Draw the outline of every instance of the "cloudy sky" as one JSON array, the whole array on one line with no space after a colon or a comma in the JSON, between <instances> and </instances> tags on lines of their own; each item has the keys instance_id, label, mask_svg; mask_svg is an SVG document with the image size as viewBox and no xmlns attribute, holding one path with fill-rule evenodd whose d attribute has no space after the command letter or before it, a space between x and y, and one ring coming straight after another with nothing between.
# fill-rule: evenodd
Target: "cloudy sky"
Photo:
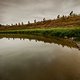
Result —
<instances>
[{"instance_id":1,"label":"cloudy sky","mask_svg":"<svg viewBox=\"0 0 80 80\"><path fill-rule=\"evenodd\" d=\"M70 12L71 11L73 10L75 13L80 13L80 0L0 0L0 23L3 24L9 24L13 23L22 22L27 23L28 20L31 21L35 20L33 19L40 20L41 20L45 17L47 19L52 19L56 18L56 17L58 14L63 15L63 14L68 15Z\"/></svg>"}]
</instances>

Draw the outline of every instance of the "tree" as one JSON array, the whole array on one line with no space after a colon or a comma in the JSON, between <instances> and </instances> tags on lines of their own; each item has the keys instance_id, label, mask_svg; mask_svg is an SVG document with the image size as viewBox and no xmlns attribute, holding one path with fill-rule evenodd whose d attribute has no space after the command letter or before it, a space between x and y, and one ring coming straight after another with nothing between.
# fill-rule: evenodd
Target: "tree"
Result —
<instances>
[{"instance_id":1,"label":"tree","mask_svg":"<svg viewBox=\"0 0 80 80\"><path fill-rule=\"evenodd\" d=\"M13 26L13 24L10 25Z\"/></svg>"},{"instance_id":2,"label":"tree","mask_svg":"<svg viewBox=\"0 0 80 80\"><path fill-rule=\"evenodd\" d=\"M30 21L28 21L28 24L30 24Z\"/></svg>"},{"instance_id":3,"label":"tree","mask_svg":"<svg viewBox=\"0 0 80 80\"><path fill-rule=\"evenodd\" d=\"M65 18L64 14L62 17L63 18Z\"/></svg>"},{"instance_id":4,"label":"tree","mask_svg":"<svg viewBox=\"0 0 80 80\"><path fill-rule=\"evenodd\" d=\"M0 23L0 28L2 26Z\"/></svg>"},{"instance_id":5,"label":"tree","mask_svg":"<svg viewBox=\"0 0 80 80\"><path fill-rule=\"evenodd\" d=\"M45 17L44 19L43 17L43 21L46 21Z\"/></svg>"},{"instance_id":6,"label":"tree","mask_svg":"<svg viewBox=\"0 0 80 80\"><path fill-rule=\"evenodd\" d=\"M17 22L16 25L17 27Z\"/></svg>"},{"instance_id":7,"label":"tree","mask_svg":"<svg viewBox=\"0 0 80 80\"><path fill-rule=\"evenodd\" d=\"M60 15L58 15L57 18L58 20L60 17Z\"/></svg>"},{"instance_id":8,"label":"tree","mask_svg":"<svg viewBox=\"0 0 80 80\"><path fill-rule=\"evenodd\" d=\"M22 24L23 25L24 25L23 21Z\"/></svg>"},{"instance_id":9,"label":"tree","mask_svg":"<svg viewBox=\"0 0 80 80\"><path fill-rule=\"evenodd\" d=\"M63 20L67 19L66 18L63 14L62 19Z\"/></svg>"},{"instance_id":10,"label":"tree","mask_svg":"<svg viewBox=\"0 0 80 80\"><path fill-rule=\"evenodd\" d=\"M73 15L73 11L71 11L70 14L71 17Z\"/></svg>"},{"instance_id":11,"label":"tree","mask_svg":"<svg viewBox=\"0 0 80 80\"><path fill-rule=\"evenodd\" d=\"M20 23L17 24L20 26Z\"/></svg>"},{"instance_id":12,"label":"tree","mask_svg":"<svg viewBox=\"0 0 80 80\"><path fill-rule=\"evenodd\" d=\"M35 18L34 23L36 23L36 19Z\"/></svg>"}]
</instances>

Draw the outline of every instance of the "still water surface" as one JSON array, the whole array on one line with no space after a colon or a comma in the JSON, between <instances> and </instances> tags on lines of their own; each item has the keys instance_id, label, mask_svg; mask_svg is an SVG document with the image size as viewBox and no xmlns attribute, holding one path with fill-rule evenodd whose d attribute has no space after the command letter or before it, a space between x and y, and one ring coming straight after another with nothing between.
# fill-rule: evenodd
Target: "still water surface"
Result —
<instances>
[{"instance_id":1,"label":"still water surface","mask_svg":"<svg viewBox=\"0 0 80 80\"><path fill-rule=\"evenodd\" d=\"M11 38L7 39L9 38L3 38L1 39L0 40L0 80L80 80L80 51L76 48L72 48L65 46L63 46L59 44L46 42L46 43L42 41L31 40L27 39L21 40L18 38L13 39Z\"/></svg>"}]
</instances>

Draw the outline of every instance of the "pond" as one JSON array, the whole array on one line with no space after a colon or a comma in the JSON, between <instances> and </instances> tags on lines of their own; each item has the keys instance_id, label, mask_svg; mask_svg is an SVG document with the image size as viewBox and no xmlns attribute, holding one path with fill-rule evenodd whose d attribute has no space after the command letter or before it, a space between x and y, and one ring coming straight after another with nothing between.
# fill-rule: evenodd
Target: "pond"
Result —
<instances>
[{"instance_id":1,"label":"pond","mask_svg":"<svg viewBox=\"0 0 80 80\"><path fill-rule=\"evenodd\" d=\"M37 39L25 38L21 38L15 37L13 38L9 36L10 37L2 37L0 40L0 80L80 80L80 50L76 47L75 43L70 40L62 39L57 38L59 39L43 38L38 37Z\"/></svg>"}]
</instances>

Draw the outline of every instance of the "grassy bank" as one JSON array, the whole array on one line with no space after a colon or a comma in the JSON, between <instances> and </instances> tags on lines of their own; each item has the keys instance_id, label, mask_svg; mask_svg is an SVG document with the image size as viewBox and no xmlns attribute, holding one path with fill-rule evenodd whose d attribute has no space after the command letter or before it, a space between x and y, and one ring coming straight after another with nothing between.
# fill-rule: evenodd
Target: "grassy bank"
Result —
<instances>
[{"instance_id":1,"label":"grassy bank","mask_svg":"<svg viewBox=\"0 0 80 80\"><path fill-rule=\"evenodd\" d=\"M37 35L48 36L52 36L63 37L67 36L68 37L80 37L80 28L49 28L47 29L30 29L16 30L10 30L0 31L0 34L28 34Z\"/></svg>"}]
</instances>

